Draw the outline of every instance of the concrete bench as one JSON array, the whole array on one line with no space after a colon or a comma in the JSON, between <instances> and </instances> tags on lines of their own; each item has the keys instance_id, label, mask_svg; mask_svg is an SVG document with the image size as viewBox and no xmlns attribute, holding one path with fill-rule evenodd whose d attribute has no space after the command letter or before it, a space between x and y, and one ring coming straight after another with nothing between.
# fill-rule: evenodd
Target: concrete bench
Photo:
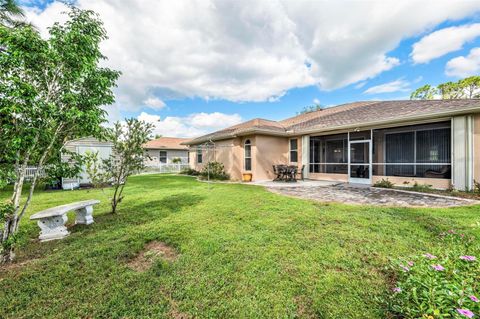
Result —
<instances>
[{"instance_id":1,"label":"concrete bench","mask_svg":"<svg viewBox=\"0 0 480 319\"><path fill-rule=\"evenodd\" d=\"M90 224L94 222L92 214L93 212L93 205L99 204L100 200L87 200L49 208L30 216L30 220L37 220L37 223L41 230L39 238L41 242L63 238L69 235L69 233L65 225L68 219L67 213L71 211L76 211L76 217L75 224Z\"/></svg>"}]
</instances>

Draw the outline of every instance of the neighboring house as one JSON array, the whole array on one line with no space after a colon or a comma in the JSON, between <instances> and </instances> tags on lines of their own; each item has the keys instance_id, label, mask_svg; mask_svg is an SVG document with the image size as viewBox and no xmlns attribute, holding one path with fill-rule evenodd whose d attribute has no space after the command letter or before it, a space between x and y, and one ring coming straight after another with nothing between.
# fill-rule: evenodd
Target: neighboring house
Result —
<instances>
[{"instance_id":1,"label":"neighboring house","mask_svg":"<svg viewBox=\"0 0 480 319\"><path fill-rule=\"evenodd\" d=\"M98 156L99 160L108 159L112 153L113 146L113 142L101 141L92 137L86 137L73 140L67 142L64 147L68 151L77 153L83 155L87 152L98 152ZM87 185L91 183L85 171L85 168L83 168L81 173L78 178L62 178L62 189L71 189L80 187L82 185ZM67 153L62 153L62 160L67 161L71 158Z\"/></svg>"},{"instance_id":2,"label":"neighboring house","mask_svg":"<svg viewBox=\"0 0 480 319\"><path fill-rule=\"evenodd\" d=\"M189 140L184 138L162 137L157 139L149 141L143 146L146 152L150 156L145 158L145 165L148 167L155 167L159 168L161 172L166 171L179 171L181 168L188 167L189 158L188 157L188 146L180 144ZM179 159L181 163L174 163L174 159Z\"/></svg>"},{"instance_id":3,"label":"neighboring house","mask_svg":"<svg viewBox=\"0 0 480 319\"><path fill-rule=\"evenodd\" d=\"M198 171L207 161L221 161L233 179L240 180L243 173L251 173L254 181L274 179L273 164L291 164L305 167L305 176L310 179L327 180L367 184L372 184L382 179L388 179L398 185L418 183L431 185L437 188L447 188L451 185L459 190L472 189L474 180L480 180L480 99L466 100L382 101L357 102L341 105L303 114L280 121L254 119L186 142L190 147L190 163Z\"/></svg>"}]
</instances>

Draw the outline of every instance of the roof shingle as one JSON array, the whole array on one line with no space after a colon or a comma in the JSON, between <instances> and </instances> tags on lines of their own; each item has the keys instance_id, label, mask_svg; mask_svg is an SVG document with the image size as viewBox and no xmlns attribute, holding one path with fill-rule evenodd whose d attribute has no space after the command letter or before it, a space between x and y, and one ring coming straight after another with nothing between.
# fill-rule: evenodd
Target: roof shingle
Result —
<instances>
[{"instance_id":1,"label":"roof shingle","mask_svg":"<svg viewBox=\"0 0 480 319\"><path fill-rule=\"evenodd\" d=\"M355 127L369 123L392 122L398 122L404 119L414 118L425 119L437 117L443 114L450 114L466 112L480 112L480 99L458 99L456 100L422 100L374 101L354 102L298 115L278 122L264 119L255 119L199 137L184 143L190 145L233 137L237 135L259 133L277 135L285 135L300 134L313 131L325 131L339 127Z\"/></svg>"},{"instance_id":2,"label":"roof shingle","mask_svg":"<svg viewBox=\"0 0 480 319\"><path fill-rule=\"evenodd\" d=\"M144 144L143 148L148 149L162 149L183 150L187 150L188 148L184 145L180 144L187 141L190 139L185 138L163 137L160 138L156 139L148 142Z\"/></svg>"}]
</instances>

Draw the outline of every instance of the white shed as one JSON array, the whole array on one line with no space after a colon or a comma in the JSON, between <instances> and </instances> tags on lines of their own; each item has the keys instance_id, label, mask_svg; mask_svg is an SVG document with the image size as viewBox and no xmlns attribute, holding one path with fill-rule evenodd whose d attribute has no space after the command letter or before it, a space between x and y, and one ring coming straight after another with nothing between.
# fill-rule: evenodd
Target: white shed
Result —
<instances>
[{"instance_id":1,"label":"white shed","mask_svg":"<svg viewBox=\"0 0 480 319\"><path fill-rule=\"evenodd\" d=\"M112 142L104 141L99 141L98 139L91 137L86 137L73 140L67 142L64 147L68 151L77 153L83 155L87 152L98 152L99 159L106 159L112 154L113 144ZM82 172L78 178L62 178L62 189L72 189L77 188L81 185L89 184L90 182L88 176L85 172L85 168L83 168ZM70 158L68 154L62 154L62 160L66 161Z\"/></svg>"}]
</instances>

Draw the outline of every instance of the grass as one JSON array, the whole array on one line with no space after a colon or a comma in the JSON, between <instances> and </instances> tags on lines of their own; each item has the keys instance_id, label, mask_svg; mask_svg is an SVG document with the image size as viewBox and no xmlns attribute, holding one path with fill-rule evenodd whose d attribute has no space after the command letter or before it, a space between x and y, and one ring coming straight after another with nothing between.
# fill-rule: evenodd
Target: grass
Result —
<instances>
[{"instance_id":1,"label":"grass","mask_svg":"<svg viewBox=\"0 0 480 319\"><path fill-rule=\"evenodd\" d=\"M327 204L286 197L268 192L260 187L234 184L205 184L188 177L161 175L147 175L131 177L125 191L126 196L116 216L109 214L108 200L109 190L96 190L37 192L28 214L53 206L74 201L94 198L103 201L94 211L95 224L87 226L70 226L71 235L64 240L40 243L34 239L38 236L38 226L27 218L23 220L17 263L0 271L0 318L161 318L188 316L202 318L386 318L382 300L391 287L391 275L384 269L390 258L423 253L439 244L436 239L439 232L453 228L479 236L479 206L443 209L392 208ZM147 272L136 272L127 267L127 262L140 252L145 244L153 240L162 241L176 248L180 255L173 263L158 261ZM7 198L10 192L2 191L0 198Z\"/></svg>"}]
</instances>

